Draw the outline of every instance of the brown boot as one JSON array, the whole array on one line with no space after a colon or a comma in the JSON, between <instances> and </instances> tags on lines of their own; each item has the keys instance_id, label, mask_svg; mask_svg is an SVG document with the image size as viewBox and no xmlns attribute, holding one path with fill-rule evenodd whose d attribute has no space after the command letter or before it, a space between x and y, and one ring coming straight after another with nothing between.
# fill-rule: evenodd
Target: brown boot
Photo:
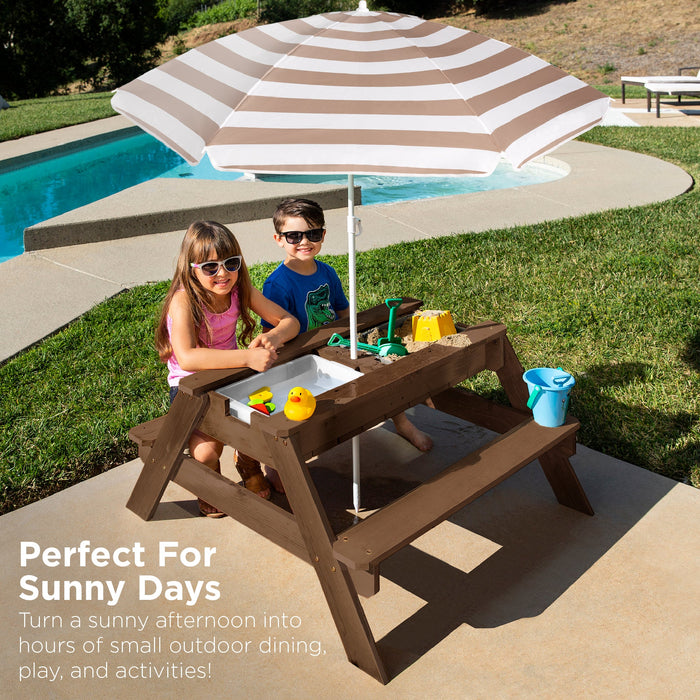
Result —
<instances>
[{"instance_id":1,"label":"brown boot","mask_svg":"<svg viewBox=\"0 0 700 700\"><path fill-rule=\"evenodd\" d=\"M257 494L269 501L271 494L271 486L269 482L262 472L260 462L257 460L236 450L234 458L234 465L242 479L246 488L256 494Z\"/></svg>"},{"instance_id":2,"label":"brown boot","mask_svg":"<svg viewBox=\"0 0 700 700\"><path fill-rule=\"evenodd\" d=\"M220 518L225 516L225 513L219 510L215 507L203 500L198 498L198 500L200 515L211 518ZM216 467L212 470L217 473L221 473L220 469L220 465L217 461Z\"/></svg>"}]
</instances>

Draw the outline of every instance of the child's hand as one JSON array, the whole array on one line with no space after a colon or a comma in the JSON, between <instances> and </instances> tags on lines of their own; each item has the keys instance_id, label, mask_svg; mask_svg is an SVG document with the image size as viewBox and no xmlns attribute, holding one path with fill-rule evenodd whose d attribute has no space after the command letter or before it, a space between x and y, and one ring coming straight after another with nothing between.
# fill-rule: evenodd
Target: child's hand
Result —
<instances>
[{"instance_id":1,"label":"child's hand","mask_svg":"<svg viewBox=\"0 0 700 700\"><path fill-rule=\"evenodd\" d=\"M270 332L268 333L263 333L257 336L250 342L249 347L250 349L259 348L263 348L275 351L280 347L276 342L274 342L274 334Z\"/></svg>"},{"instance_id":2,"label":"child's hand","mask_svg":"<svg viewBox=\"0 0 700 700\"><path fill-rule=\"evenodd\" d=\"M277 354L274 348L254 347L252 341L248 349L248 353L247 366L259 372L265 371L271 367L273 363L277 358Z\"/></svg>"}]
</instances>

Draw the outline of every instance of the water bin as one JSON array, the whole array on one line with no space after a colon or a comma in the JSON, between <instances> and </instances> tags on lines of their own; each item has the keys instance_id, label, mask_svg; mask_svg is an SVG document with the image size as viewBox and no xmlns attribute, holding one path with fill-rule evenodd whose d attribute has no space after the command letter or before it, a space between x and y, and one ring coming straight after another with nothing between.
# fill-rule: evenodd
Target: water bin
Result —
<instances>
[{"instance_id":1,"label":"water bin","mask_svg":"<svg viewBox=\"0 0 700 700\"><path fill-rule=\"evenodd\" d=\"M362 373L336 362L312 355L306 355L234 383L221 387L216 391L230 399L229 406L230 415L250 424L251 414L256 411L248 404L249 396L264 387L272 394L272 402L277 406L277 412L281 413L289 392L293 387L301 386L307 389L315 396L342 385L362 376Z\"/></svg>"},{"instance_id":2,"label":"water bin","mask_svg":"<svg viewBox=\"0 0 700 700\"><path fill-rule=\"evenodd\" d=\"M575 382L574 377L560 368L536 368L526 371L523 375L523 379L528 387L530 397L527 403L528 408L532 409L535 422L546 427L558 427L564 423L569 405L569 393Z\"/></svg>"}]
</instances>

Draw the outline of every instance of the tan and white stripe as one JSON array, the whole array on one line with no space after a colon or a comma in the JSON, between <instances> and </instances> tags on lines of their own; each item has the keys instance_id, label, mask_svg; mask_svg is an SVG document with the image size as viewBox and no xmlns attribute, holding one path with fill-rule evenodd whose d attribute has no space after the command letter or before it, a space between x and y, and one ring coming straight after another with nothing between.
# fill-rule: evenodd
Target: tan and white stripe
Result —
<instances>
[{"instance_id":1,"label":"tan and white stripe","mask_svg":"<svg viewBox=\"0 0 700 700\"><path fill-rule=\"evenodd\" d=\"M194 164L207 152L215 168L257 172L438 174L491 173L502 156L518 167L599 123L607 110L609 98L548 63L508 45L468 31L400 14L361 11L332 13L250 29L206 44L166 63L117 90L111 105Z\"/></svg>"}]
</instances>

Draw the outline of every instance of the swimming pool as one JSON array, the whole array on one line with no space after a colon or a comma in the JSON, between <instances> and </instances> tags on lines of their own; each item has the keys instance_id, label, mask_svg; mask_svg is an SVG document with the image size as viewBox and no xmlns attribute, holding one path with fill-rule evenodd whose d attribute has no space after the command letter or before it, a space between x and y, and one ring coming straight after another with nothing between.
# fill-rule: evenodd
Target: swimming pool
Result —
<instances>
[{"instance_id":1,"label":"swimming pool","mask_svg":"<svg viewBox=\"0 0 700 700\"><path fill-rule=\"evenodd\" d=\"M14 168L0 166L0 263L23 253L23 231L27 227L156 177L234 180L241 178L241 173L226 173L215 170L206 157L198 166L189 166L183 159L152 136L140 131L58 155L48 152L37 154L36 160ZM355 184L362 187L362 203L368 205L384 202L394 202L543 183L562 178L565 173L558 169L539 164L529 164L518 172L503 162L490 177L408 178L384 176L356 176ZM261 176L265 180L280 182L308 182L347 185L347 176L275 176Z\"/></svg>"}]
</instances>

